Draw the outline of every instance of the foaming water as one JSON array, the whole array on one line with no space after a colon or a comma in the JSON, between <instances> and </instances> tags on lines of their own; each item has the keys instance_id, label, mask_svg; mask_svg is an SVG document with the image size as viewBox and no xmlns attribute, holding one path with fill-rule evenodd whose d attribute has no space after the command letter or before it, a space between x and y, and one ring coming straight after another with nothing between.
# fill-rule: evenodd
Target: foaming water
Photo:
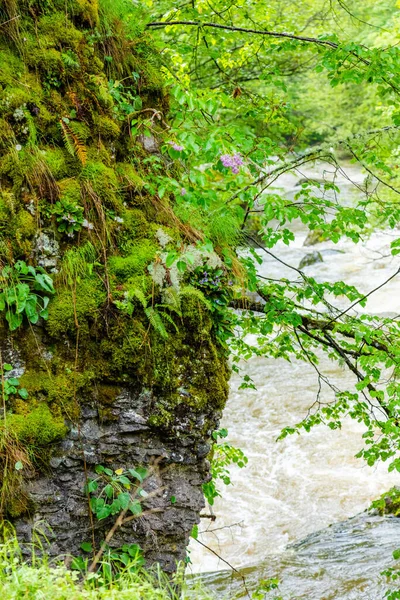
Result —
<instances>
[{"instance_id":1,"label":"foaming water","mask_svg":"<svg viewBox=\"0 0 400 600\"><path fill-rule=\"evenodd\" d=\"M281 578L279 592L283 598L293 600L382 600L390 585L379 574L391 564L391 556L394 544L400 546L400 520L396 518L384 518L362 514L310 535L299 543L288 547L285 551L278 555L270 556L256 567L249 567L241 570L246 582L246 590L242 580L237 574L226 572L202 576L203 581L216 593L216 598L244 599L255 590L260 580L275 577Z\"/></svg>"},{"instance_id":2,"label":"foaming water","mask_svg":"<svg viewBox=\"0 0 400 600\"><path fill-rule=\"evenodd\" d=\"M311 569L312 559L301 566L301 550L284 550L287 546L335 522L345 520L366 509L374 498L400 482L398 475L388 473L384 463L372 469L354 455L363 447L363 426L346 418L340 431L332 431L324 426L315 427L311 432L276 441L282 427L300 422L316 399L318 388L317 374L311 366L295 360L291 362L253 357L244 367L255 383L257 390L239 390L240 379L235 375L231 382L231 392L222 423L229 431L229 442L243 449L250 461L246 469L240 470L233 466L231 473L233 485L223 489L223 498L216 501L214 508L217 520L212 523L202 519L200 540L237 568L257 564L261 566L248 572L263 578L267 569L270 577L277 574L289 582L298 577L308 580L317 569L327 570L327 580L316 577L325 595L312 590L294 598L369 598L369 596L353 596L350 574L338 568L338 561L327 564L335 554L333 538L324 556L318 556L317 564ZM399 261L390 256L390 242L400 235L396 232L379 232L357 247L346 240L336 245L328 241L311 248L303 248L306 232L299 229L296 233L296 241L288 248L282 244L273 250L284 261L297 267L302 257L313 249L321 252L324 262L308 267L307 274L319 280L344 280L366 293L385 281L397 270ZM400 276L370 297L366 310L382 314L400 314ZM215 556L193 541L190 546L193 573L226 569L226 565ZM353 376L325 357L321 357L320 370L341 388L354 382ZM260 271L263 276L296 278L296 273L264 254ZM299 188L295 188L296 176L287 175L278 183L290 199ZM357 191L343 175L337 180L345 197L354 198ZM328 581L349 587L349 591L328 595ZM364 177L351 166L345 171L358 185ZM400 529L391 524L396 533L388 543L392 551L400 541ZM370 566L363 565L361 555L360 563L365 572L359 581L371 580ZM323 386L320 399L326 401L333 397L330 388ZM347 530L348 545L342 548L342 553L352 545L352 527ZM367 544L374 544L381 534L367 536ZM321 167L308 173L309 177L321 176ZM347 308L349 301L341 298L335 305ZM381 531L383 524L374 520L372 530ZM355 560L355 555L343 556L343 563ZM371 595L374 600L383 596Z\"/></svg>"}]
</instances>

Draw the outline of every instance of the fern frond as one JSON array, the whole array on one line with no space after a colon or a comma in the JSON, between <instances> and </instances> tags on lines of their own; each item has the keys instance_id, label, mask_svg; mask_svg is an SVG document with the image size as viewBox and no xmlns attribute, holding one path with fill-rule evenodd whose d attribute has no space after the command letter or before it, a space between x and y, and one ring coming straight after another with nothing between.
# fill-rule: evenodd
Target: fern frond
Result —
<instances>
[{"instance_id":1,"label":"fern frond","mask_svg":"<svg viewBox=\"0 0 400 600\"><path fill-rule=\"evenodd\" d=\"M59 121L61 128L64 142L67 149L70 154L77 157L84 166L87 160L87 152L86 147L77 132L73 131L73 128L69 125L62 119Z\"/></svg>"},{"instance_id":2,"label":"fern frond","mask_svg":"<svg viewBox=\"0 0 400 600\"><path fill-rule=\"evenodd\" d=\"M152 307L147 307L144 311L150 323L157 333L164 339L168 339L168 334L165 327L163 323L159 312Z\"/></svg>"},{"instance_id":3,"label":"fern frond","mask_svg":"<svg viewBox=\"0 0 400 600\"><path fill-rule=\"evenodd\" d=\"M180 317L182 317L182 313L180 309L174 307L174 306L167 304L157 304L156 307L157 309L164 308L162 309L167 309L172 312L173 312L179 316Z\"/></svg>"},{"instance_id":4,"label":"fern frond","mask_svg":"<svg viewBox=\"0 0 400 600\"><path fill-rule=\"evenodd\" d=\"M173 310L179 314L181 310L181 306L180 291L174 287L170 286L163 291L163 303Z\"/></svg>"},{"instance_id":5,"label":"fern frond","mask_svg":"<svg viewBox=\"0 0 400 600\"><path fill-rule=\"evenodd\" d=\"M207 307L208 310L211 310L211 305L202 292L198 289L194 287L190 286L186 286L182 288L181 287L180 294L182 300L182 296L186 297L190 296L197 299L200 302Z\"/></svg>"},{"instance_id":6,"label":"fern frond","mask_svg":"<svg viewBox=\"0 0 400 600\"><path fill-rule=\"evenodd\" d=\"M134 299L135 298L140 302L144 309L146 309L147 305L147 301L146 297L144 293L141 289L137 288L135 288L131 290L130 289L128 294L130 299Z\"/></svg>"},{"instance_id":7,"label":"fern frond","mask_svg":"<svg viewBox=\"0 0 400 600\"><path fill-rule=\"evenodd\" d=\"M160 314L161 318L167 321L174 327L176 332L179 333L179 329L175 322L171 316L171 315L166 312L162 312L158 314Z\"/></svg>"}]
</instances>

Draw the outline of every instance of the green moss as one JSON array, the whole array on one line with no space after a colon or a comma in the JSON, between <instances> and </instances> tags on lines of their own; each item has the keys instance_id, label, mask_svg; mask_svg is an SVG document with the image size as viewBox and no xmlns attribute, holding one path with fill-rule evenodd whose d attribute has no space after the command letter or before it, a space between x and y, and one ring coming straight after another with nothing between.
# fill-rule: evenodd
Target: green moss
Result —
<instances>
[{"instance_id":1,"label":"green moss","mask_svg":"<svg viewBox=\"0 0 400 600\"><path fill-rule=\"evenodd\" d=\"M43 160L52 176L57 180L67 177L69 173L68 168L68 164L66 158L66 154L64 150L60 148L55 147L53 148L47 148L42 153Z\"/></svg>"},{"instance_id":2,"label":"green moss","mask_svg":"<svg viewBox=\"0 0 400 600\"><path fill-rule=\"evenodd\" d=\"M41 404L31 412L25 416L14 414L7 416L7 426L15 435L20 442L27 446L43 447L61 439L66 435L67 429L63 419L59 417L54 417L46 404Z\"/></svg>"},{"instance_id":3,"label":"green moss","mask_svg":"<svg viewBox=\"0 0 400 600\"><path fill-rule=\"evenodd\" d=\"M46 323L46 329L51 336L56 339L61 339L66 336L70 336L75 337L78 327L81 336L85 336L89 335L91 327L95 324L101 308L104 304L106 299L106 292L98 278L94 276L80 282L75 291L73 289L63 288L58 289L56 296L49 306L49 317Z\"/></svg>"},{"instance_id":4,"label":"green moss","mask_svg":"<svg viewBox=\"0 0 400 600\"><path fill-rule=\"evenodd\" d=\"M140 376L145 377L146 356L148 353L148 346L149 342L148 329L145 325L142 320L134 319L121 319L110 329L108 337L101 340L99 348L101 353L105 360L107 370L103 375L114 380L127 381L132 378L134 372L136 377Z\"/></svg>"},{"instance_id":5,"label":"green moss","mask_svg":"<svg viewBox=\"0 0 400 600\"><path fill-rule=\"evenodd\" d=\"M95 374L91 371L87 371L75 373L73 363L63 362L57 367L57 359L51 367L58 369L56 373L52 373L48 371L42 371L28 372L24 374L20 381L22 386L29 390L29 402L26 402L22 405L16 406L15 412L21 414L25 414L29 413L30 407L37 402L44 402L51 407L52 414L60 416L65 415L70 421L75 421L79 418L80 412L77 399L83 395L88 396Z\"/></svg>"},{"instance_id":6,"label":"green moss","mask_svg":"<svg viewBox=\"0 0 400 600\"><path fill-rule=\"evenodd\" d=\"M63 201L76 205L81 205L81 189L80 184L78 180L74 178L70 178L57 182L60 190L60 196Z\"/></svg>"},{"instance_id":7,"label":"green moss","mask_svg":"<svg viewBox=\"0 0 400 600\"><path fill-rule=\"evenodd\" d=\"M65 12L57 12L52 14L41 17L37 25L38 31L41 36L41 46L56 47L60 45L64 45L71 49L77 50L84 39L84 34L74 26L72 22L66 16Z\"/></svg>"},{"instance_id":8,"label":"green moss","mask_svg":"<svg viewBox=\"0 0 400 600\"><path fill-rule=\"evenodd\" d=\"M184 228L177 225L176 208L169 205L167 198L158 206L144 184L148 177L145 150L127 131L127 124L118 118L118 107L110 94L109 79L124 80L125 90L136 96L139 88L143 105L168 112L159 65L150 38L130 1L101 0L101 17L96 0L19 0L22 59L18 53L19 44L6 28L0 28L0 257L12 261L18 258L35 263L32 242L42 226L54 233L62 258L53 277L57 292L49 305L49 316L43 327L21 328L15 339L26 371L20 382L29 392L28 400L13 399L7 419L20 445L33 452L41 464L49 458L48 448L66 433L64 418L79 421L81 402L93 401L102 419L113 420L113 405L121 387L137 390L147 387L156 399L149 413L150 422L170 434L183 420L199 434L198 417L225 405L228 374L225 359L214 337L212 315L202 293L183 289L180 316L164 306L156 309L170 336L164 340L150 321L140 301L135 302L132 316L125 315L114 303L128 290L141 290L152 307L163 302L147 269L161 248L155 234L161 225L175 242L185 242ZM58 198L82 206L93 228L84 228L72 238L58 235L50 207ZM68 123L76 138L66 142L59 122ZM10 501L13 516L27 508ZM215 240L224 224L223 217L215 226ZM33 217L26 208L32 201L37 211ZM121 6L131 19L120 19ZM132 77L132 70L139 74L139 87Z\"/></svg>"},{"instance_id":9,"label":"green moss","mask_svg":"<svg viewBox=\"0 0 400 600\"><path fill-rule=\"evenodd\" d=\"M128 250L129 254L126 256L115 256L111 257L109 263L110 273L114 274L120 282L125 282L128 278L145 273L147 267L153 260L158 249L156 243L148 239L144 239L135 243L134 242Z\"/></svg>"},{"instance_id":10,"label":"green moss","mask_svg":"<svg viewBox=\"0 0 400 600\"><path fill-rule=\"evenodd\" d=\"M114 139L118 138L121 132L119 125L114 120L109 117L100 115L93 115L94 133L105 139Z\"/></svg>"},{"instance_id":11,"label":"green moss","mask_svg":"<svg viewBox=\"0 0 400 600\"><path fill-rule=\"evenodd\" d=\"M95 195L99 197L105 207L116 208L121 208L122 203L117 194L118 190L118 180L113 169L108 167L100 162L88 162L88 164L82 169L80 177L81 181L85 184L88 185Z\"/></svg>"},{"instance_id":12,"label":"green moss","mask_svg":"<svg viewBox=\"0 0 400 600\"><path fill-rule=\"evenodd\" d=\"M14 245L17 249L19 255L21 251L26 255L29 255L32 250L32 241L37 231L37 225L33 216L27 210L20 210L11 220L8 225L8 231L14 241Z\"/></svg>"}]
</instances>

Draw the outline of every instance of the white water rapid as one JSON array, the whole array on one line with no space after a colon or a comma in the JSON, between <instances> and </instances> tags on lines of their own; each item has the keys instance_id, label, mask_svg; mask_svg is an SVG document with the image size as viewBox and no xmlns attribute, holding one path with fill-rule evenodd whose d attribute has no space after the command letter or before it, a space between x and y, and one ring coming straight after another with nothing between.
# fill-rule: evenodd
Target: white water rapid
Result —
<instances>
[{"instance_id":1,"label":"white water rapid","mask_svg":"<svg viewBox=\"0 0 400 600\"><path fill-rule=\"evenodd\" d=\"M331 578L319 587L315 568L326 569L330 556L298 566L298 574L292 560L287 559L295 551L284 551L288 545L334 523L346 520L366 509L370 502L392 486L400 483L400 475L388 473L385 463L372 468L354 456L362 447L363 426L349 419L344 422L342 430L333 432L324 426L315 427L309 434L294 435L276 443L280 430L301 420L315 400L318 387L317 374L309 364L253 357L244 367L255 383L257 390L238 390L239 377L232 377L230 396L221 425L229 430L229 441L243 450L250 461L246 469L230 468L233 485L222 488L223 498L217 500L214 509L217 520L211 523L202 518L199 539L236 568L268 564L267 576L277 574L283 582L295 573L294 582L289 584L290 598L366 598L379 599L383 595L355 595L371 581L372 591L379 570L371 572L366 568L366 577L360 576L354 585L348 585L350 574L334 567ZM297 267L305 254L318 249L324 261L306 268L307 274L319 280L347 281L366 294L397 271L400 260L390 255L389 242L400 235L397 230L376 233L358 246L344 240L337 244L327 241L310 248L304 247L306 232L301 226L295 229L296 241L288 247L280 244L272 250L286 262ZM372 295L365 310L382 314L400 314L400 275L386 286ZM194 573L226 570L228 566L194 540L190 545L191 569ZM333 167L318 165L313 170L284 175L275 185L291 199L299 189L295 183L303 176L332 179ZM341 189L341 197L350 202L360 193L347 177L357 184L362 184L364 176L355 166L345 166L345 174L337 175L336 183ZM272 278L296 278L296 273L264 254L259 273ZM351 374L324 358L319 368L341 387L353 380ZM349 590L326 595L321 591L330 588L330 581L338 581ZM400 526L393 535L393 546L387 548L387 560L400 542ZM303 581L314 580L315 590L298 587L297 574ZM329 388L322 389L322 399L331 398ZM343 556L343 563L352 562L356 558ZM340 306L347 307L350 303L345 298ZM254 570L265 576L260 566ZM349 545L353 534L348 532ZM323 543L318 537L317 545Z\"/></svg>"}]
</instances>

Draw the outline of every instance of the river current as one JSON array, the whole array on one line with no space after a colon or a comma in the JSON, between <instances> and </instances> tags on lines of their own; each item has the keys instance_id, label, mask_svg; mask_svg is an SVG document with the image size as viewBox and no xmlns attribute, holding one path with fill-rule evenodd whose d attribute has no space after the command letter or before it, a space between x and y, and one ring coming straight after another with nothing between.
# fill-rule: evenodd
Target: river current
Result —
<instances>
[{"instance_id":1,"label":"river current","mask_svg":"<svg viewBox=\"0 0 400 600\"><path fill-rule=\"evenodd\" d=\"M230 396L221 425L228 429L230 442L244 451L250 461L245 469L231 468L232 486L223 487L223 497L217 500L213 509L218 519L212 523L202 518L199 539L245 575L251 588L258 579L277 576L282 582L281 592L284 598L326 600L382 599L384 594L378 574L390 564L392 551L400 546L400 521L362 514L374 499L394 485L400 484L400 475L388 472L385 463L372 468L354 456L362 447L363 427L350 419L344 421L341 431L332 431L324 426L315 427L311 432L276 441L281 429L301 420L315 400L318 388L317 374L311 366L301 362L252 357L243 367L256 384L257 390L239 390L240 378L232 377ZM344 280L366 293L383 282L398 269L399 259L390 255L390 242L400 236L398 231L377 232L357 246L345 240L335 244L329 240L310 248L304 246L307 231L295 225L296 240L289 247L279 244L273 251L287 263L297 267L305 254L318 249L324 261L306 268L307 274L319 280ZM346 165L343 172L334 174L332 167L320 165L308 170L285 175L274 184L289 199L299 190L297 183L303 177L335 179L345 202L355 202L365 176L353 166ZM241 579L232 575L225 563L193 540L190 551L192 573L208 573L204 578L219 590L218 597L245 597ZM400 314L400 275L370 297L365 310L382 315ZM324 357L319 368L340 387L352 384L352 375ZM294 272L264 254L259 273L270 278L294 277ZM330 389L322 387L322 400L330 399ZM335 303L344 308L350 303L345 299Z\"/></svg>"}]
</instances>

